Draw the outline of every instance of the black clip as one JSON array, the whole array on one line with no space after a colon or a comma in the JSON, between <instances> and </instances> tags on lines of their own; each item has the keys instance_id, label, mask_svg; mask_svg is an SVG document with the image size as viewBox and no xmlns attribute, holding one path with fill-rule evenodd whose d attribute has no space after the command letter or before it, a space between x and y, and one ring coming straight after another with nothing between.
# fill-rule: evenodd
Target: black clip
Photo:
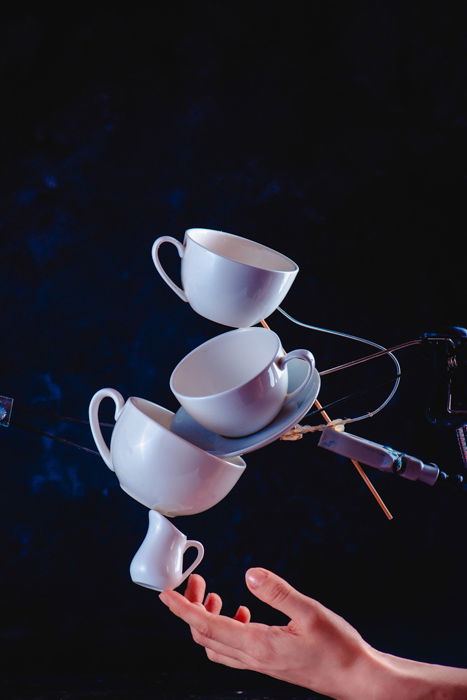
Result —
<instances>
[{"instance_id":1,"label":"black clip","mask_svg":"<svg viewBox=\"0 0 467 700\"><path fill-rule=\"evenodd\" d=\"M5 427L9 427L14 399L9 397L4 396L0 396L0 426Z\"/></svg>"},{"instance_id":2,"label":"black clip","mask_svg":"<svg viewBox=\"0 0 467 700\"><path fill-rule=\"evenodd\" d=\"M433 389L429 407L427 411L427 417L430 423L458 428L467 423L467 329L455 326L443 329L442 333L424 333L423 338L426 343L434 346L432 379Z\"/></svg>"}]
</instances>

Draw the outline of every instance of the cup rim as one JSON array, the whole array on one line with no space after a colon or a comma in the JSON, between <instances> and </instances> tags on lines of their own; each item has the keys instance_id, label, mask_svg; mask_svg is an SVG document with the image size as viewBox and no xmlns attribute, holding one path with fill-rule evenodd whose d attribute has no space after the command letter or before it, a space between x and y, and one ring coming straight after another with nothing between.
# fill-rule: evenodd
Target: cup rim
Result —
<instances>
[{"instance_id":1,"label":"cup rim","mask_svg":"<svg viewBox=\"0 0 467 700\"><path fill-rule=\"evenodd\" d=\"M208 339L200 345L195 348L182 358L173 370L170 377L169 385L171 390L175 396L179 396L191 400L189 401L203 400L215 397L222 397L243 388L247 384L253 381L269 367L276 357L281 346L281 342L279 336L273 330L257 326L251 326L244 328L236 328ZM178 369L191 357L207 345L212 343L217 340L233 333L250 333L254 331L264 332L276 338L276 351L267 365L254 375L237 386L226 389L222 391L198 396L194 396L174 389L174 376Z\"/></svg>"},{"instance_id":2,"label":"cup rim","mask_svg":"<svg viewBox=\"0 0 467 700\"><path fill-rule=\"evenodd\" d=\"M241 454L232 458L215 455L203 449L181 436L171 430L157 421L139 408L136 402L143 401L167 412L174 416L174 412L156 403L144 398L135 396L130 396L127 400L132 406L148 420L158 426L161 430L170 434L173 438L189 445L195 452L201 452L206 455L215 462L227 462L229 466L243 471L246 467L246 463ZM238 464L232 461L232 459L237 459L241 460L242 464Z\"/></svg>"},{"instance_id":3,"label":"cup rim","mask_svg":"<svg viewBox=\"0 0 467 700\"><path fill-rule=\"evenodd\" d=\"M298 273L299 267L295 261L282 253L268 246L248 238L220 230L200 227L191 227L185 231L185 235L195 244L207 251L213 253L212 250L195 239L192 234L197 231L207 231L218 234L222 236L233 238L245 241L258 247L267 250L272 253L281 258L289 263L292 269L282 270L278 270L267 267L263 267L246 262L241 262L228 257L217 252L215 254L223 259L240 264L253 269L262 269L274 274L294 273Z\"/></svg>"}]
</instances>

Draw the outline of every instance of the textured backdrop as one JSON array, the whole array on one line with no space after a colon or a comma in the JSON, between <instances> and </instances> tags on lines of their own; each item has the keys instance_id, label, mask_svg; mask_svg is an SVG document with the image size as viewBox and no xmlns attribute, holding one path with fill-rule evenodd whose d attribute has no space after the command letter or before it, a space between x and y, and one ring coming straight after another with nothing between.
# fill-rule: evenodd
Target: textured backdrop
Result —
<instances>
[{"instance_id":1,"label":"textured backdrop","mask_svg":"<svg viewBox=\"0 0 467 700\"><path fill-rule=\"evenodd\" d=\"M299 263L300 272L282 307L301 321L394 345L448 325L467 326L465 303L466 73L465 13L417 3L313 3L288 3L176 3L129 11L43 6L30 11L10 9L1 23L1 295L0 394L15 397L14 425L0 430L2 547L2 659L24 679L39 674L121 673L130 685L145 674L155 683L184 667L195 670L198 687L246 687L262 679L211 665L152 592L132 584L127 567L146 531L147 511L125 495L100 458L21 428L21 424L94 448L88 426L56 421L54 414L86 419L91 395L106 385L177 410L167 382L174 365L192 348L226 328L202 319L172 293L157 274L150 257L151 243L161 234L179 237L191 226L217 228L248 237L281 251ZM224 599L229 615L241 601L250 605L257 620L279 619L247 593L242 578L249 565L267 566L346 617L378 648L432 662L466 665L465 557L466 497L367 470L395 519L388 521L349 462L317 448L317 437L310 435L295 443L276 442L245 456L248 468L230 495L206 513L174 520L185 535L203 542L207 553L198 570ZM372 419L355 424L354 432L457 472L463 470L452 430L433 427L425 418L434 379L430 352L411 347L398 354L403 369L400 389L388 407ZM329 410L332 415L349 416L377 407L389 390L394 368L386 358L322 379L322 404L358 390L368 390ZM277 312L267 320L286 346L311 348L320 370L368 353L366 346L295 326ZM164 264L176 277L179 256L163 249ZM284 685L270 681L277 694Z\"/></svg>"}]
</instances>

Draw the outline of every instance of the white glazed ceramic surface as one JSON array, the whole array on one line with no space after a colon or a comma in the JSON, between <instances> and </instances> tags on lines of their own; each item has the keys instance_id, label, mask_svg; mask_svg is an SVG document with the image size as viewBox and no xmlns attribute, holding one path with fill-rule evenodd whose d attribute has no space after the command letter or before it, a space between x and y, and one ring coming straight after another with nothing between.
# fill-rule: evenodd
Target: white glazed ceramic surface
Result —
<instances>
[{"instance_id":1,"label":"white glazed ceramic surface","mask_svg":"<svg viewBox=\"0 0 467 700\"><path fill-rule=\"evenodd\" d=\"M123 490L147 507L169 516L184 515L199 513L215 505L227 495L241 476L246 466L244 460L238 456L232 459L220 459L170 431L174 413L145 399L132 397L125 401L120 393L114 389L104 388L95 393L90 403L89 414L91 429L96 445L104 461L116 474ZM103 438L99 424L98 414L100 402L107 397L112 398L116 405L115 416L116 423L113 429L109 450Z\"/></svg>"},{"instance_id":2,"label":"white glazed ceramic surface","mask_svg":"<svg viewBox=\"0 0 467 700\"><path fill-rule=\"evenodd\" d=\"M161 236L152 245L152 258L156 268L162 278L179 297L190 304L194 311L204 317L223 325L239 328L251 326L270 315L280 304L289 290L299 270L297 264L279 252L251 240L225 232L200 228L186 230L183 243L170 236ZM167 242L175 245L181 258L181 273L182 289L167 275L160 262L158 252L160 245Z\"/></svg>"},{"instance_id":3,"label":"white glazed ceramic surface","mask_svg":"<svg viewBox=\"0 0 467 700\"><path fill-rule=\"evenodd\" d=\"M314 358L310 351L303 349L294 350L285 354L277 334L267 328L251 327L229 331L207 341L188 354L173 370L170 380L170 388L184 409L201 425L212 432L229 437L239 437L255 433L271 422L280 411L287 396L288 375L287 364L292 358L302 359L308 371L296 392L307 382L314 368Z\"/></svg>"},{"instance_id":4,"label":"white glazed ceramic surface","mask_svg":"<svg viewBox=\"0 0 467 700\"><path fill-rule=\"evenodd\" d=\"M251 452L267 445L286 433L303 419L312 406L319 393L321 382L319 372L315 369L310 378L298 392L294 391L302 382L306 372L306 364L293 358L288 365L288 391L293 392L291 397L285 401L281 410L274 420L266 427L254 434L238 438L227 438L212 432L203 427L198 423L181 407L176 413L172 425L172 430L192 443L212 454L219 456L230 457Z\"/></svg>"},{"instance_id":5,"label":"white glazed ceramic surface","mask_svg":"<svg viewBox=\"0 0 467 700\"><path fill-rule=\"evenodd\" d=\"M187 539L170 521L158 512L149 510L149 526L146 536L130 564L130 575L133 582L145 587L160 591L177 588L198 565L204 556L204 547L200 542ZM197 548L198 552L196 558L187 569L183 572L183 560L185 552L191 547Z\"/></svg>"}]
</instances>

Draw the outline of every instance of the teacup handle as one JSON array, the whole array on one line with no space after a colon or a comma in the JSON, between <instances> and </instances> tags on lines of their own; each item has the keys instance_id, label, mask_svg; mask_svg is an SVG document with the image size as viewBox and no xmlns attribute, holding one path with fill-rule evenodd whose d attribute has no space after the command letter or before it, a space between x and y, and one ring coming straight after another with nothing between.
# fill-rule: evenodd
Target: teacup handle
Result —
<instances>
[{"instance_id":1,"label":"teacup handle","mask_svg":"<svg viewBox=\"0 0 467 700\"><path fill-rule=\"evenodd\" d=\"M201 542L192 540L187 540L185 545L183 555L191 547L195 547L198 551L198 555L194 561L183 574L177 585L177 587L186 579L199 564L203 558L204 554L204 548Z\"/></svg>"},{"instance_id":2,"label":"teacup handle","mask_svg":"<svg viewBox=\"0 0 467 700\"><path fill-rule=\"evenodd\" d=\"M306 376L299 386L292 392L287 394L286 398L289 399L294 396L303 389L304 386L308 381L315 368L315 360L313 355L309 350L303 349L297 349L287 353L286 355L279 359L278 365L281 369L285 366L287 362L294 358L303 360L308 364Z\"/></svg>"},{"instance_id":3,"label":"teacup handle","mask_svg":"<svg viewBox=\"0 0 467 700\"><path fill-rule=\"evenodd\" d=\"M98 413L100 404L103 399L108 397L112 398L116 405L115 414L115 420L117 420L121 413L125 404L123 397L117 390L110 388L103 388L95 393L91 400L89 407L89 420L92 434L100 455L108 467L114 472L114 469L111 458L111 453L102 435L99 422Z\"/></svg>"},{"instance_id":4,"label":"teacup handle","mask_svg":"<svg viewBox=\"0 0 467 700\"><path fill-rule=\"evenodd\" d=\"M183 301L188 302L188 299L184 291L179 286L175 284L165 271L162 266L158 256L158 250L161 244L168 242L173 244L177 248L180 258L183 258L185 247L180 241L170 236L162 236L155 240L152 247L152 258L155 266L161 277L166 283Z\"/></svg>"}]
</instances>

